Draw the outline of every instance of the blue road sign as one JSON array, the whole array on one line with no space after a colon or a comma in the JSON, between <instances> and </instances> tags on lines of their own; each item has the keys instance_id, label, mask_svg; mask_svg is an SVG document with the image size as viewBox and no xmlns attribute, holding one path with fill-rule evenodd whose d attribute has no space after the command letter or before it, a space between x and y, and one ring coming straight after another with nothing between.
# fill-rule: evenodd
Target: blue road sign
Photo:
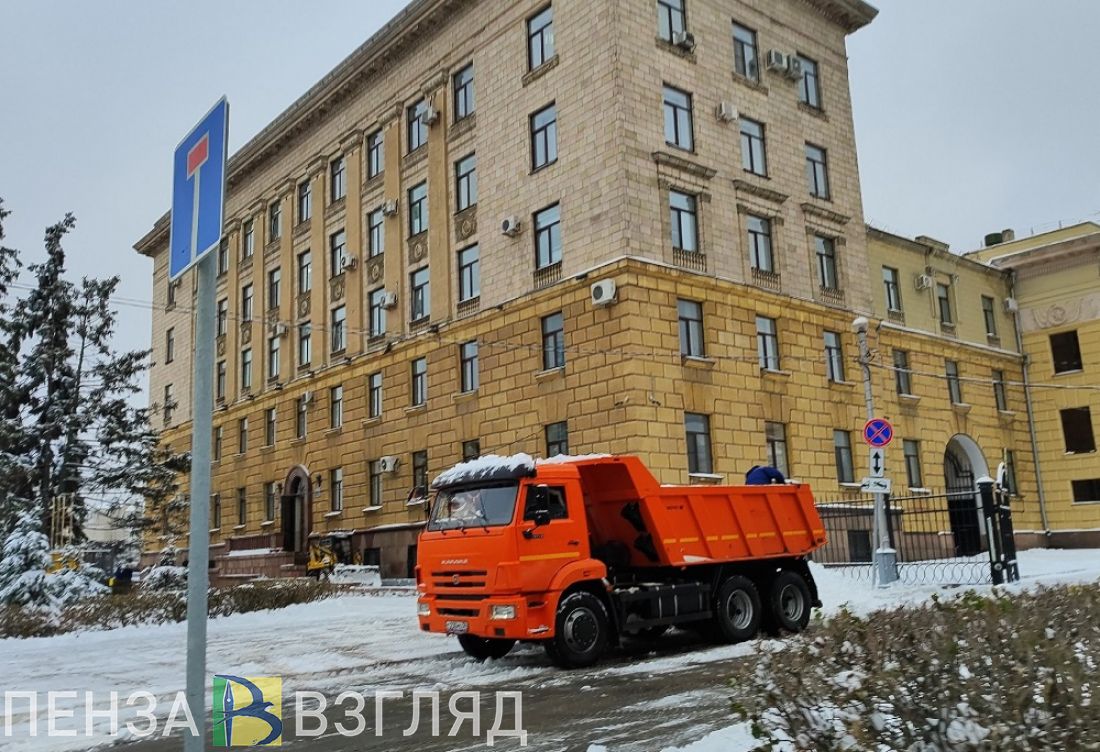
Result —
<instances>
[{"instance_id":1,"label":"blue road sign","mask_svg":"<svg viewBox=\"0 0 1100 752\"><path fill-rule=\"evenodd\" d=\"M891 443L893 438L894 430L890 422L884 419L876 418L868 421L865 425L863 431L863 436L866 443L873 447L884 447Z\"/></svg>"},{"instance_id":2,"label":"blue road sign","mask_svg":"<svg viewBox=\"0 0 1100 752\"><path fill-rule=\"evenodd\" d=\"M222 236L228 138L228 102L224 96L180 143L174 152L173 185L170 236L170 279L176 279L200 259L219 245Z\"/></svg>"}]
</instances>

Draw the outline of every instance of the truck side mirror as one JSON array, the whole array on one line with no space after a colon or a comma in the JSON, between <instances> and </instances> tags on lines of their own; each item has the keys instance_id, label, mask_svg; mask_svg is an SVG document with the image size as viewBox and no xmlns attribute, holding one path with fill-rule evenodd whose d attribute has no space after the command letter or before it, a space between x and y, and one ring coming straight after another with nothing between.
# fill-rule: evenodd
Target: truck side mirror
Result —
<instances>
[{"instance_id":1,"label":"truck side mirror","mask_svg":"<svg viewBox=\"0 0 1100 752\"><path fill-rule=\"evenodd\" d=\"M549 510L545 508L534 510L532 517L536 527L540 527L549 525L551 520L551 515Z\"/></svg>"}]
</instances>

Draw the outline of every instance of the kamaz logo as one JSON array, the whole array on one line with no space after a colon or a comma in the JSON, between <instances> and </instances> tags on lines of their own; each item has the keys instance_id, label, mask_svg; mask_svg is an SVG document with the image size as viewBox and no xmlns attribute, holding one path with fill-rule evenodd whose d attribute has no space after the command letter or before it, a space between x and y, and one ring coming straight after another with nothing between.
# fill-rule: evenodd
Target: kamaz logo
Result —
<instances>
[{"instance_id":1,"label":"kamaz logo","mask_svg":"<svg viewBox=\"0 0 1100 752\"><path fill-rule=\"evenodd\" d=\"M441 562L444 565L464 565L469 563L468 559L448 559Z\"/></svg>"}]
</instances>

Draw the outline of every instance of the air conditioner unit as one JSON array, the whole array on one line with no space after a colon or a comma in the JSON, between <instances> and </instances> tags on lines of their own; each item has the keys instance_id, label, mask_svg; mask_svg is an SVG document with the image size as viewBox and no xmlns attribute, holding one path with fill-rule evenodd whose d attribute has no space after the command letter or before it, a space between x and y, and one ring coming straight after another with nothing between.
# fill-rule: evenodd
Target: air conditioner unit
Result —
<instances>
[{"instance_id":1,"label":"air conditioner unit","mask_svg":"<svg viewBox=\"0 0 1100 752\"><path fill-rule=\"evenodd\" d=\"M778 50L768 50L766 57L766 66L770 71L785 72L788 70L788 60L786 54Z\"/></svg>"},{"instance_id":2,"label":"air conditioner unit","mask_svg":"<svg viewBox=\"0 0 1100 752\"><path fill-rule=\"evenodd\" d=\"M352 254L344 256L341 260L341 271L347 270L348 271L354 271L358 265L358 257Z\"/></svg>"},{"instance_id":3,"label":"air conditioner unit","mask_svg":"<svg viewBox=\"0 0 1100 752\"><path fill-rule=\"evenodd\" d=\"M721 101L717 107L715 113L718 120L722 122L729 123L736 121L739 117L738 111L732 103L727 101Z\"/></svg>"},{"instance_id":4,"label":"air conditioner unit","mask_svg":"<svg viewBox=\"0 0 1100 752\"><path fill-rule=\"evenodd\" d=\"M590 290L590 294L592 305L596 307L601 307L610 305L617 301L617 286L614 280L609 279L599 281L591 285Z\"/></svg>"},{"instance_id":5,"label":"air conditioner unit","mask_svg":"<svg viewBox=\"0 0 1100 752\"><path fill-rule=\"evenodd\" d=\"M789 79L796 81L802 79L804 72L803 64L801 59L793 54L788 57L788 62L786 74Z\"/></svg>"},{"instance_id":6,"label":"air conditioner unit","mask_svg":"<svg viewBox=\"0 0 1100 752\"><path fill-rule=\"evenodd\" d=\"M396 307L397 303L397 294L392 292L386 292L384 291L381 297L381 303L383 308L390 309Z\"/></svg>"},{"instance_id":7,"label":"air conditioner unit","mask_svg":"<svg viewBox=\"0 0 1100 752\"><path fill-rule=\"evenodd\" d=\"M432 105L427 105L422 114L422 122L429 126L435 125L440 120L440 111Z\"/></svg>"},{"instance_id":8,"label":"air conditioner unit","mask_svg":"<svg viewBox=\"0 0 1100 752\"><path fill-rule=\"evenodd\" d=\"M382 207L383 214L387 216L395 216L398 212L399 205L397 200L391 200L384 203Z\"/></svg>"},{"instance_id":9,"label":"air conditioner unit","mask_svg":"<svg viewBox=\"0 0 1100 752\"><path fill-rule=\"evenodd\" d=\"M515 216L510 216L503 219L501 223L501 233L509 237L515 237L521 232L521 226L519 218Z\"/></svg>"},{"instance_id":10,"label":"air conditioner unit","mask_svg":"<svg viewBox=\"0 0 1100 752\"><path fill-rule=\"evenodd\" d=\"M1016 314L1019 310L1019 304L1017 299L1013 297L1008 297L1004 299L1003 304L1005 312L1011 314Z\"/></svg>"},{"instance_id":11,"label":"air conditioner unit","mask_svg":"<svg viewBox=\"0 0 1100 752\"><path fill-rule=\"evenodd\" d=\"M379 459L379 466L380 472L387 474L392 474L396 473L400 463L400 458L396 456L384 456Z\"/></svg>"},{"instance_id":12,"label":"air conditioner unit","mask_svg":"<svg viewBox=\"0 0 1100 752\"><path fill-rule=\"evenodd\" d=\"M675 46L689 52L694 50L696 43L694 35L690 32L686 31L678 31L673 33L672 41Z\"/></svg>"},{"instance_id":13,"label":"air conditioner unit","mask_svg":"<svg viewBox=\"0 0 1100 752\"><path fill-rule=\"evenodd\" d=\"M925 274L920 274L915 279L915 286L918 291L929 289L934 285L934 279L931 275Z\"/></svg>"},{"instance_id":14,"label":"air conditioner unit","mask_svg":"<svg viewBox=\"0 0 1100 752\"><path fill-rule=\"evenodd\" d=\"M287 324L280 322L276 322L269 326L269 332L271 336L278 337L285 337L289 331Z\"/></svg>"}]
</instances>

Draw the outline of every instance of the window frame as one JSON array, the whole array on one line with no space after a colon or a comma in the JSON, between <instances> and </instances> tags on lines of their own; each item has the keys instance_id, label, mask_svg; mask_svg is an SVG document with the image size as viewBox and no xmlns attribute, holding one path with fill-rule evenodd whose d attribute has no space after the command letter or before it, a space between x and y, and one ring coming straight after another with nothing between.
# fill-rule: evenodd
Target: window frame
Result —
<instances>
[{"instance_id":1,"label":"window frame","mask_svg":"<svg viewBox=\"0 0 1100 752\"><path fill-rule=\"evenodd\" d=\"M458 285L458 302L463 303L480 297L480 247L478 242L457 251ZM472 252L473 258L468 257Z\"/></svg>"},{"instance_id":2,"label":"window frame","mask_svg":"<svg viewBox=\"0 0 1100 752\"><path fill-rule=\"evenodd\" d=\"M688 152L695 152L694 118L693 113L693 93L665 83L662 90L663 97L664 131L666 145Z\"/></svg>"},{"instance_id":3,"label":"window frame","mask_svg":"<svg viewBox=\"0 0 1100 752\"><path fill-rule=\"evenodd\" d=\"M671 44L676 33L687 31L686 0L657 0L658 23L657 28L658 37Z\"/></svg>"},{"instance_id":4,"label":"window frame","mask_svg":"<svg viewBox=\"0 0 1100 752\"><path fill-rule=\"evenodd\" d=\"M330 313L331 326L330 333L330 353L337 354L345 351L347 347L347 310L346 305L341 305L333 308Z\"/></svg>"},{"instance_id":5,"label":"window frame","mask_svg":"<svg viewBox=\"0 0 1100 752\"><path fill-rule=\"evenodd\" d=\"M552 102L529 116L529 123L531 158L531 173L537 172L558 162L558 119L556 107L556 102Z\"/></svg>"},{"instance_id":6,"label":"window frame","mask_svg":"<svg viewBox=\"0 0 1100 752\"><path fill-rule=\"evenodd\" d=\"M370 258L375 258L382 255L385 251L385 214L382 208L378 208L368 213L367 217L368 231L368 253Z\"/></svg>"},{"instance_id":7,"label":"window frame","mask_svg":"<svg viewBox=\"0 0 1100 752\"><path fill-rule=\"evenodd\" d=\"M277 309L281 304L281 267L276 267L269 270L267 276L268 288L267 301L269 310Z\"/></svg>"},{"instance_id":8,"label":"window frame","mask_svg":"<svg viewBox=\"0 0 1100 752\"><path fill-rule=\"evenodd\" d=\"M948 389L948 393L949 399L952 405L964 405L959 362L952 359L945 359L945 373Z\"/></svg>"},{"instance_id":9,"label":"window frame","mask_svg":"<svg viewBox=\"0 0 1100 752\"><path fill-rule=\"evenodd\" d=\"M251 347L242 350L240 361L241 366L240 370L241 386L242 391L249 390L252 388L253 380L253 374L252 370L253 364Z\"/></svg>"},{"instance_id":10,"label":"window frame","mask_svg":"<svg viewBox=\"0 0 1100 752\"><path fill-rule=\"evenodd\" d=\"M298 294L301 295L312 291L312 259L311 250L307 249L297 254L296 258L297 270L297 280Z\"/></svg>"},{"instance_id":11,"label":"window frame","mask_svg":"<svg viewBox=\"0 0 1100 752\"><path fill-rule=\"evenodd\" d=\"M299 322L297 329L297 348L298 364L299 368L306 367L312 364L312 326L310 321Z\"/></svg>"},{"instance_id":12,"label":"window frame","mask_svg":"<svg viewBox=\"0 0 1100 752\"><path fill-rule=\"evenodd\" d=\"M547 424L544 429L544 435L546 443L546 456L548 458L560 455L568 455L569 450L568 421L559 421L553 423Z\"/></svg>"},{"instance_id":13,"label":"window frame","mask_svg":"<svg viewBox=\"0 0 1100 752\"><path fill-rule=\"evenodd\" d=\"M831 383L845 383L846 379L842 335L838 332L826 330L823 333L827 380Z\"/></svg>"},{"instance_id":14,"label":"window frame","mask_svg":"<svg viewBox=\"0 0 1100 752\"><path fill-rule=\"evenodd\" d=\"M307 179L299 183L297 187L297 205L296 203L298 225L312 219L312 185L311 180Z\"/></svg>"},{"instance_id":15,"label":"window frame","mask_svg":"<svg viewBox=\"0 0 1100 752\"><path fill-rule=\"evenodd\" d=\"M461 393L466 394L476 392L479 388L479 351L477 339L459 344L460 384Z\"/></svg>"},{"instance_id":16,"label":"window frame","mask_svg":"<svg viewBox=\"0 0 1100 752\"><path fill-rule=\"evenodd\" d=\"M308 414L309 406L305 396L298 396L295 401L295 438L300 440L306 438L308 434Z\"/></svg>"},{"instance_id":17,"label":"window frame","mask_svg":"<svg viewBox=\"0 0 1100 752\"><path fill-rule=\"evenodd\" d=\"M836 239L831 237L818 234L814 234L814 251L820 286L821 290L836 291L841 290L839 264Z\"/></svg>"},{"instance_id":18,"label":"window frame","mask_svg":"<svg viewBox=\"0 0 1100 752\"><path fill-rule=\"evenodd\" d=\"M366 139L367 151L367 176L368 180L376 177L384 172L385 164L384 142L385 140L383 129L377 129L368 135Z\"/></svg>"},{"instance_id":19,"label":"window frame","mask_svg":"<svg viewBox=\"0 0 1100 752\"><path fill-rule=\"evenodd\" d=\"M937 311L941 325L952 327L955 326L954 308L951 299L951 285L949 284L937 281L936 286Z\"/></svg>"},{"instance_id":20,"label":"window frame","mask_svg":"<svg viewBox=\"0 0 1100 752\"><path fill-rule=\"evenodd\" d=\"M534 213L533 220L536 270L548 268L561 263L563 255L563 247L561 237L561 203L554 203Z\"/></svg>"},{"instance_id":21,"label":"window frame","mask_svg":"<svg viewBox=\"0 0 1100 752\"><path fill-rule=\"evenodd\" d=\"M1059 410L1060 421L1066 454L1090 454L1097 452L1095 434L1092 422L1090 406L1080 406L1082 407L1063 408ZM1075 426L1068 425L1067 419L1075 415L1080 422Z\"/></svg>"},{"instance_id":22,"label":"window frame","mask_svg":"<svg viewBox=\"0 0 1100 752\"><path fill-rule=\"evenodd\" d=\"M347 234L346 229L342 228L337 230L329 235L329 244L330 278L338 276L343 273L349 256L347 248Z\"/></svg>"},{"instance_id":23,"label":"window frame","mask_svg":"<svg viewBox=\"0 0 1100 752\"><path fill-rule=\"evenodd\" d=\"M778 470L786 477L790 477L790 458L789 443L786 423L775 421L765 421L765 441L767 456L770 465Z\"/></svg>"},{"instance_id":24,"label":"window frame","mask_svg":"<svg viewBox=\"0 0 1100 752\"><path fill-rule=\"evenodd\" d=\"M564 368L566 361L564 330L564 317L563 312L560 311L541 317L540 324L542 347L542 361L543 371L549 371Z\"/></svg>"},{"instance_id":25,"label":"window frame","mask_svg":"<svg viewBox=\"0 0 1100 752\"><path fill-rule=\"evenodd\" d=\"M755 316L758 362L761 371L779 372L781 368L781 362L778 333L778 319L760 315Z\"/></svg>"},{"instance_id":26,"label":"window frame","mask_svg":"<svg viewBox=\"0 0 1100 752\"><path fill-rule=\"evenodd\" d=\"M383 374L380 370L369 375L367 383L368 395L368 418L372 419L381 418L384 408L383 400L384 398L383 387L384 389Z\"/></svg>"},{"instance_id":27,"label":"window frame","mask_svg":"<svg viewBox=\"0 0 1100 752\"><path fill-rule=\"evenodd\" d=\"M680 357L697 358L706 358L704 313L703 302L678 297L677 304L677 311L680 340Z\"/></svg>"},{"instance_id":28,"label":"window frame","mask_svg":"<svg viewBox=\"0 0 1100 752\"><path fill-rule=\"evenodd\" d=\"M834 429L833 434L834 454L838 483L845 484L855 483L855 476L851 432L840 429Z\"/></svg>"},{"instance_id":29,"label":"window frame","mask_svg":"<svg viewBox=\"0 0 1100 752\"><path fill-rule=\"evenodd\" d=\"M911 439L903 439L903 454L906 472L906 478L909 488L923 488L923 471L920 453L920 441Z\"/></svg>"},{"instance_id":30,"label":"window frame","mask_svg":"<svg viewBox=\"0 0 1100 752\"><path fill-rule=\"evenodd\" d=\"M344 508L344 478L343 467L337 467L330 470L329 477L330 512L342 512Z\"/></svg>"},{"instance_id":31,"label":"window frame","mask_svg":"<svg viewBox=\"0 0 1100 752\"><path fill-rule=\"evenodd\" d=\"M828 150L823 147L807 142L805 148L806 170L809 194L812 197L827 201L831 200L831 193L828 164Z\"/></svg>"},{"instance_id":32,"label":"window frame","mask_svg":"<svg viewBox=\"0 0 1100 752\"><path fill-rule=\"evenodd\" d=\"M268 212L268 242L272 242L281 238L282 233L281 218L282 214L281 209L281 202L278 199L269 205Z\"/></svg>"},{"instance_id":33,"label":"window frame","mask_svg":"<svg viewBox=\"0 0 1100 752\"><path fill-rule=\"evenodd\" d=\"M734 73L757 84L760 80L760 63L758 31L733 20L732 25L732 36L734 48ZM739 30L743 35L749 39L740 38L738 34Z\"/></svg>"},{"instance_id":34,"label":"window frame","mask_svg":"<svg viewBox=\"0 0 1100 752\"><path fill-rule=\"evenodd\" d=\"M387 292L384 287L378 287L371 291L368 298L369 308L369 337L380 337L386 335L387 325L387 309L384 304L384 300Z\"/></svg>"},{"instance_id":35,"label":"window frame","mask_svg":"<svg viewBox=\"0 0 1100 752\"><path fill-rule=\"evenodd\" d=\"M1005 380L1005 372L1001 369L993 369L992 373L993 389L995 401L995 405L998 411L1003 412L1008 412L1007 391Z\"/></svg>"},{"instance_id":36,"label":"window frame","mask_svg":"<svg viewBox=\"0 0 1100 752\"><path fill-rule=\"evenodd\" d=\"M533 71L548 63L556 54L556 48L554 36L554 9L552 4L548 4L526 18L528 71ZM534 41L538 39L537 49ZM541 24L536 28L535 24Z\"/></svg>"},{"instance_id":37,"label":"window frame","mask_svg":"<svg viewBox=\"0 0 1100 752\"><path fill-rule=\"evenodd\" d=\"M408 199L408 237L412 238L427 232L429 228L427 180L425 180L409 188L407 193Z\"/></svg>"},{"instance_id":38,"label":"window frame","mask_svg":"<svg viewBox=\"0 0 1100 752\"><path fill-rule=\"evenodd\" d=\"M412 360L410 364L410 406L415 408L427 404L427 361L426 357L420 357Z\"/></svg>"},{"instance_id":39,"label":"window frame","mask_svg":"<svg viewBox=\"0 0 1100 752\"><path fill-rule=\"evenodd\" d=\"M895 375L895 381L896 393L901 396L914 396L912 389L912 370L909 357L910 351L896 348L892 352L892 362Z\"/></svg>"},{"instance_id":40,"label":"window frame","mask_svg":"<svg viewBox=\"0 0 1100 752\"><path fill-rule=\"evenodd\" d=\"M281 337L277 335L273 335L268 338L268 363L267 376L269 381L274 380L279 378L281 370Z\"/></svg>"},{"instance_id":41,"label":"window frame","mask_svg":"<svg viewBox=\"0 0 1100 752\"><path fill-rule=\"evenodd\" d=\"M338 202L344 199L347 194L347 161L345 155L340 155L331 161L329 165L329 177L330 205Z\"/></svg>"},{"instance_id":42,"label":"window frame","mask_svg":"<svg viewBox=\"0 0 1100 752\"><path fill-rule=\"evenodd\" d=\"M764 273L776 274L775 265L774 244L771 218L755 214L746 214L746 225L747 241L750 253L750 267ZM754 229L754 223L758 223L760 228Z\"/></svg>"},{"instance_id":43,"label":"window frame","mask_svg":"<svg viewBox=\"0 0 1100 752\"><path fill-rule=\"evenodd\" d=\"M685 440L688 471L689 475L708 474L713 474L714 468L713 446L711 436L710 416L702 413L685 412L684 419Z\"/></svg>"},{"instance_id":44,"label":"window frame","mask_svg":"<svg viewBox=\"0 0 1100 752\"><path fill-rule=\"evenodd\" d=\"M274 446L277 438L277 407L269 407L264 412L265 442L265 446Z\"/></svg>"},{"instance_id":45,"label":"window frame","mask_svg":"<svg viewBox=\"0 0 1100 752\"><path fill-rule=\"evenodd\" d=\"M887 312L898 313L903 312L903 307L900 285L900 274L898 269L884 265L882 268L882 277L884 288L885 303Z\"/></svg>"},{"instance_id":46,"label":"window frame","mask_svg":"<svg viewBox=\"0 0 1100 752\"><path fill-rule=\"evenodd\" d=\"M1054 375L1079 373L1084 370L1083 356L1080 345L1080 338L1077 329L1052 334L1048 337L1050 348L1053 371ZM1074 360L1066 358L1064 349L1070 349L1069 355L1075 356ZM1063 351L1063 358L1059 360L1059 351Z\"/></svg>"},{"instance_id":47,"label":"window frame","mask_svg":"<svg viewBox=\"0 0 1100 752\"><path fill-rule=\"evenodd\" d=\"M329 387L329 430L335 430L343 427L344 423L344 412L343 408L344 398L344 391L342 383Z\"/></svg>"},{"instance_id":48,"label":"window frame","mask_svg":"<svg viewBox=\"0 0 1100 752\"><path fill-rule=\"evenodd\" d=\"M981 295L981 303L986 334L987 338L999 338L999 335L996 317L995 301L993 297L986 295Z\"/></svg>"},{"instance_id":49,"label":"window frame","mask_svg":"<svg viewBox=\"0 0 1100 752\"><path fill-rule=\"evenodd\" d=\"M799 82L799 101L803 104L818 111L823 110L822 92L820 72L820 65L818 61L801 53L795 53L795 57L801 61L802 67L802 76Z\"/></svg>"},{"instance_id":50,"label":"window frame","mask_svg":"<svg viewBox=\"0 0 1100 752\"><path fill-rule=\"evenodd\" d=\"M455 116L454 122L459 122L473 115L476 110L474 80L474 63L470 62L454 74L452 78L452 92Z\"/></svg>"},{"instance_id":51,"label":"window frame","mask_svg":"<svg viewBox=\"0 0 1100 752\"><path fill-rule=\"evenodd\" d=\"M409 273L410 291L410 324L430 319L431 314L430 285L430 267L426 265Z\"/></svg>"},{"instance_id":52,"label":"window frame","mask_svg":"<svg viewBox=\"0 0 1100 752\"><path fill-rule=\"evenodd\" d=\"M406 126L407 154L411 154L427 145L429 135L429 126L423 121L429 105L426 98L421 98L406 108Z\"/></svg>"},{"instance_id":53,"label":"window frame","mask_svg":"<svg viewBox=\"0 0 1100 752\"><path fill-rule=\"evenodd\" d=\"M698 209L698 196L675 188L669 188L668 197L670 229L670 240L673 249L686 253L697 253L701 252ZM686 238L690 238L690 242L686 242Z\"/></svg>"},{"instance_id":54,"label":"window frame","mask_svg":"<svg viewBox=\"0 0 1100 752\"><path fill-rule=\"evenodd\" d=\"M477 159L476 152L472 152L454 162L455 180L456 213L464 211L477 206L478 200L477 165Z\"/></svg>"},{"instance_id":55,"label":"window frame","mask_svg":"<svg viewBox=\"0 0 1100 752\"><path fill-rule=\"evenodd\" d=\"M740 134L741 164L743 171L760 177L768 177L767 138L767 128L764 123L747 117L741 117L739 129ZM759 132L750 132L754 128Z\"/></svg>"}]
</instances>

